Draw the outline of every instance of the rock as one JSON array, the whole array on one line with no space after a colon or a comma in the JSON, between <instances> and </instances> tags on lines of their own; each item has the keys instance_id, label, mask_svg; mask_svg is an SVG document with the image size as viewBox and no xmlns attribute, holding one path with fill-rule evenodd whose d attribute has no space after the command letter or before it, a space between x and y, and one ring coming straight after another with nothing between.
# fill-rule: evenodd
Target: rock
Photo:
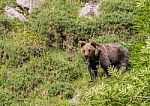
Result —
<instances>
[{"instance_id":1,"label":"rock","mask_svg":"<svg viewBox=\"0 0 150 106\"><path fill-rule=\"evenodd\" d=\"M85 7L82 7L79 13L79 17L85 17L89 18L90 15L93 14L96 16L99 16L99 10L100 4L99 3L89 4L91 3L87 3L83 6Z\"/></svg>"},{"instance_id":2,"label":"rock","mask_svg":"<svg viewBox=\"0 0 150 106\"><path fill-rule=\"evenodd\" d=\"M70 101L70 105L73 106L78 106L80 102L80 97L79 99L80 94L78 94L74 96Z\"/></svg>"},{"instance_id":3,"label":"rock","mask_svg":"<svg viewBox=\"0 0 150 106\"><path fill-rule=\"evenodd\" d=\"M33 8L38 2L38 0L17 0L17 4L21 6L21 7L25 7L29 9L29 12L30 14Z\"/></svg>"},{"instance_id":4,"label":"rock","mask_svg":"<svg viewBox=\"0 0 150 106\"><path fill-rule=\"evenodd\" d=\"M17 11L16 9L6 5L4 9L7 15L13 18L14 18L18 19L22 21L27 21L26 17L22 14Z\"/></svg>"}]
</instances>

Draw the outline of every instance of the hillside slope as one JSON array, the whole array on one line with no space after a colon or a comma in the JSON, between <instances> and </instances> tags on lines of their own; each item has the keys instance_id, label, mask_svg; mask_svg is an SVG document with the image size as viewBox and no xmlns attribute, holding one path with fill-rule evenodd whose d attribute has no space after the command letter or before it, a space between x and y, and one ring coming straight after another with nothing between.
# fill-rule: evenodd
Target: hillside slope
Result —
<instances>
[{"instance_id":1,"label":"hillside slope","mask_svg":"<svg viewBox=\"0 0 150 106\"><path fill-rule=\"evenodd\" d=\"M92 19L84 19L78 17L78 11L82 5L79 0L74 1L70 0L43 0L38 6L28 17L28 22L21 22L17 20L13 20L6 16L3 9L6 5L16 6L15 0L3 0L0 4L0 105L17 106L27 106L31 105L42 106L40 105L49 106L118 106L122 105L149 106L150 104L150 50L150 29L150 20L149 18L150 4L149 0L107 0L99 1L101 4L101 15L98 17L92 17ZM84 39L87 41L93 41L104 43L108 43L117 42L122 44L130 50L130 68L125 72L115 73L116 70L110 67L110 71L111 77L105 79L102 75L102 70L100 67L98 71L99 72L97 80L93 82L89 82L90 78L86 66L83 61L78 44L79 39Z\"/></svg>"}]
</instances>

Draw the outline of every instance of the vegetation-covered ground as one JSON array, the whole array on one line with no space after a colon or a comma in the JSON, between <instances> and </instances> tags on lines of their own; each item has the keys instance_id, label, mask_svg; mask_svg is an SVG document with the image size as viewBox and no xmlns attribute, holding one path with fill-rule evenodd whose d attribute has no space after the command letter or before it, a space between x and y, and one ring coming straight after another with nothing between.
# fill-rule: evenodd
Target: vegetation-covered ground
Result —
<instances>
[{"instance_id":1,"label":"vegetation-covered ground","mask_svg":"<svg viewBox=\"0 0 150 106\"><path fill-rule=\"evenodd\" d=\"M3 9L6 5L15 6L16 0L1 0L0 3L0 105L5 106L39 106L43 105L44 106L120 106L124 105L133 106L150 106L150 35L150 0L98 0L101 4L101 15L98 17L93 17L90 19L78 18L78 11L82 5L79 0L74 1L72 0L43 0L33 12L28 17L28 22L21 22L17 20L13 20L6 16ZM89 82L90 78L87 68L82 59L79 47L78 49L78 41L83 38L87 41L94 41L102 43L110 43L117 42L122 44L130 50L130 66L126 72L115 73L115 69L110 68L111 77L107 78L103 77L101 68L98 69L99 76L95 82Z\"/></svg>"}]
</instances>

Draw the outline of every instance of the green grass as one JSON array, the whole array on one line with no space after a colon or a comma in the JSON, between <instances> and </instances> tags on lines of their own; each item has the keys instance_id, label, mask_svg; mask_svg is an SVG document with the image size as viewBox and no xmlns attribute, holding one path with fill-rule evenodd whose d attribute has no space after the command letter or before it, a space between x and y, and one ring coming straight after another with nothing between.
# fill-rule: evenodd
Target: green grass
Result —
<instances>
[{"instance_id":1,"label":"green grass","mask_svg":"<svg viewBox=\"0 0 150 106\"><path fill-rule=\"evenodd\" d=\"M35 9L29 17L29 21L24 23L17 20L10 19L4 14L3 9L6 4L13 6L15 6L15 1L9 0L0 2L0 105L17 106L27 106L31 105L40 106L103 106L150 106L150 77L149 79L150 71L150 38L146 35L149 35L149 0L142 1L140 0L113 0L105 0L101 1L101 16L96 18L92 16L92 20L79 18L78 15L78 11L81 5L79 0L75 1L67 0L45 0L39 4L39 8ZM101 68L98 69L98 76L97 80L93 82L89 82L90 78L87 68L82 58L80 50L77 46L77 43L80 38L84 38L87 41L94 41L102 43L109 43L116 42L120 43L129 49L130 53L130 66L128 71L116 73L116 70L110 67L110 71L111 77L107 78L103 77ZM61 49L63 37L61 36L67 36L66 39L67 44L73 48Z\"/></svg>"}]
</instances>

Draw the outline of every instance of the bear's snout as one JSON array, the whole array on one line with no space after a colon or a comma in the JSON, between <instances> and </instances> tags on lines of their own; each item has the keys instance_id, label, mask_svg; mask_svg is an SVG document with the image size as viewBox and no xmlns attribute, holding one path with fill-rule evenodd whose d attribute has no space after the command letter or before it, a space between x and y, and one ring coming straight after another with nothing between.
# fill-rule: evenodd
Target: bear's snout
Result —
<instances>
[{"instance_id":1,"label":"bear's snout","mask_svg":"<svg viewBox=\"0 0 150 106\"><path fill-rule=\"evenodd\" d=\"M87 59L88 59L88 55L84 55L84 58Z\"/></svg>"}]
</instances>

